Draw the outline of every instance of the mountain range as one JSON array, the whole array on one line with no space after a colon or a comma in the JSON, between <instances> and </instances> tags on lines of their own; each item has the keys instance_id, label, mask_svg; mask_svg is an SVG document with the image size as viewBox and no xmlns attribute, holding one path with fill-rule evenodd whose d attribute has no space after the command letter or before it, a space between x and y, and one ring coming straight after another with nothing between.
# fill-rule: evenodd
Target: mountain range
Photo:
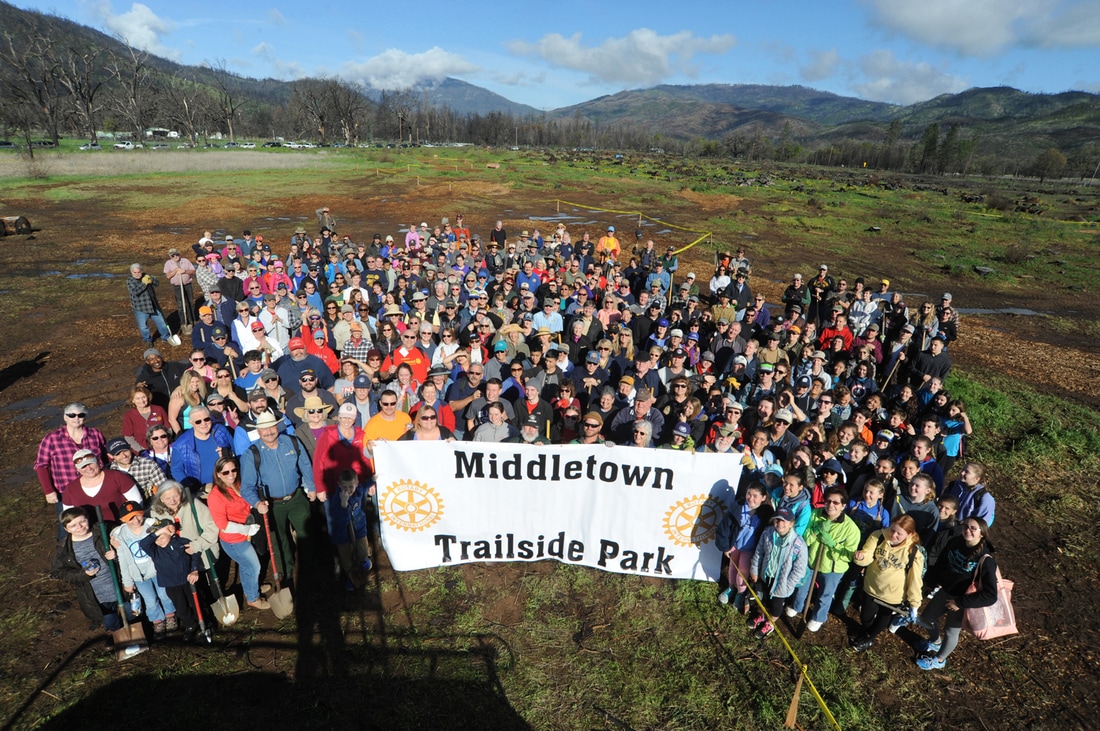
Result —
<instances>
[{"instance_id":1,"label":"mountain range","mask_svg":"<svg viewBox=\"0 0 1100 731\"><path fill-rule=\"evenodd\" d=\"M1009 87L975 88L904 106L847 97L802 86L778 86L745 84L663 85L598 97L572 106L543 111L510 100L481 87L453 78L446 78L405 90L417 103L447 108L460 116L506 114L523 123L586 122L601 126L628 125L634 129L650 129L656 138L685 142L698 139L715 141L741 136L787 137L806 149L856 143L881 144L894 122L899 140L918 141L930 125L939 125L942 132L957 124L962 137L981 141L982 146L1027 156L1054 146L1068 156L1100 154L1100 95L1074 91L1052 94L1025 93ZM0 1L0 29L19 38L43 33L55 40L79 47L97 46L123 53L126 48L119 41L93 29L59 17L23 10ZM284 106L291 97L294 83L275 79L254 79L233 75L228 77L236 91L257 105ZM163 58L151 58L149 63L163 75L204 80L212 78L210 68L184 66ZM392 92L363 87L362 94L375 101Z\"/></svg>"}]
</instances>

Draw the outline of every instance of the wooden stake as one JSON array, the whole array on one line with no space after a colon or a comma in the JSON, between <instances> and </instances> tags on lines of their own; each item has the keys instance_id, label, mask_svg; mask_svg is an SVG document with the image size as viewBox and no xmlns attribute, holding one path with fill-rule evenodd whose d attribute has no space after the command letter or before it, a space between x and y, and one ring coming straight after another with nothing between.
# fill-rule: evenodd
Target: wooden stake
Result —
<instances>
[{"instance_id":1,"label":"wooden stake","mask_svg":"<svg viewBox=\"0 0 1100 731\"><path fill-rule=\"evenodd\" d=\"M790 706L789 707L785 722L785 728L795 728L797 721L797 715L801 689L805 669L804 665L799 672Z\"/></svg>"}]
</instances>

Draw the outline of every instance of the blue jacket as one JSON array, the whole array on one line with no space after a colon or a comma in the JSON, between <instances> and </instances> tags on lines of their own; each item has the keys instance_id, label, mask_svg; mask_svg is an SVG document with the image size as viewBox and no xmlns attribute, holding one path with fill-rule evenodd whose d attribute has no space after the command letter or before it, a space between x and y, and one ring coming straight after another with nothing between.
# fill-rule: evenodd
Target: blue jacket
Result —
<instances>
[{"instance_id":1,"label":"blue jacket","mask_svg":"<svg viewBox=\"0 0 1100 731\"><path fill-rule=\"evenodd\" d=\"M771 516L771 509L765 501L753 514L743 500L739 500L732 509L728 512L716 531L716 547L725 554L733 547L741 551L753 551L763 530Z\"/></svg>"},{"instance_id":2,"label":"blue jacket","mask_svg":"<svg viewBox=\"0 0 1100 731\"><path fill-rule=\"evenodd\" d=\"M277 499L293 495L299 487L304 487L307 492L314 492L313 470L308 453L300 443L295 444L297 438L280 433L276 449L269 448L261 441L256 442L240 455L241 495L253 506L265 498L264 487L271 498ZM259 472L256 468L256 452L252 451L253 447L259 452Z\"/></svg>"},{"instance_id":3,"label":"blue jacket","mask_svg":"<svg viewBox=\"0 0 1100 731\"><path fill-rule=\"evenodd\" d=\"M203 488L203 484L200 479L201 469L197 447L193 429L188 429L172 444L171 459L171 476L175 480L197 492ZM214 423L211 436L217 447L224 450L226 455L232 454L232 437L227 427L221 424Z\"/></svg>"},{"instance_id":4,"label":"blue jacket","mask_svg":"<svg viewBox=\"0 0 1100 731\"><path fill-rule=\"evenodd\" d=\"M947 490L947 494L955 497L959 500L958 521L962 521L971 517L981 517L989 527L993 525L995 514L995 500L982 483L971 490L960 480L955 480Z\"/></svg>"},{"instance_id":5,"label":"blue jacket","mask_svg":"<svg viewBox=\"0 0 1100 731\"><path fill-rule=\"evenodd\" d=\"M139 543L142 550L151 557L156 570L156 581L162 587L184 586L188 583L187 574L201 569L200 559L201 553L189 554L185 551L190 541L175 535L167 547L162 547L156 544L156 537L153 533L143 537Z\"/></svg>"},{"instance_id":6,"label":"blue jacket","mask_svg":"<svg viewBox=\"0 0 1100 731\"><path fill-rule=\"evenodd\" d=\"M767 584L771 580L770 597L781 598L791 596L807 575L808 552L806 544L800 536L792 530L788 535L788 540L782 544L779 535L773 526L768 526L762 535L758 543L751 562L751 573ZM773 551L779 551L777 576L772 577L765 574Z\"/></svg>"}]
</instances>

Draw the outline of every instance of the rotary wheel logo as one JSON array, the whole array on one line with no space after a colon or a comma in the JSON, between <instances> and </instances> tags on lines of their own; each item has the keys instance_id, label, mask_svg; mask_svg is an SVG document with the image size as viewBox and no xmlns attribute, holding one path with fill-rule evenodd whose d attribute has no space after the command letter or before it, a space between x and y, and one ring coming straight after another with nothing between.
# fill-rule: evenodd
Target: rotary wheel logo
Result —
<instances>
[{"instance_id":1,"label":"rotary wheel logo","mask_svg":"<svg viewBox=\"0 0 1100 731\"><path fill-rule=\"evenodd\" d=\"M382 491L379 508L382 518L393 527L402 530L416 532L426 529L438 521L442 517L444 505L441 497L435 489L416 481L400 480L388 486Z\"/></svg>"},{"instance_id":2,"label":"rotary wheel logo","mask_svg":"<svg viewBox=\"0 0 1100 731\"><path fill-rule=\"evenodd\" d=\"M718 524L723 514L724 506L718 499L707 495L697 495L679 501L668 510L663 521L666 535L676 544L684 547L705 545L714 539Z\"/></svg>"}]
</instances>

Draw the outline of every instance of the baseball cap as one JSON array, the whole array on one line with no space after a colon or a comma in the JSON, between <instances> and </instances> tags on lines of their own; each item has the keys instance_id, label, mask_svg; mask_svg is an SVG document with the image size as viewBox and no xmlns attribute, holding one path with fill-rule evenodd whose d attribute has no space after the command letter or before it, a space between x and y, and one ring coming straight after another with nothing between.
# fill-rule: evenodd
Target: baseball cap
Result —
<instances>
[{"instance_id":1,"label":"baseball cap","mask_svg":"<svg viewBox=\"0 0 1100 731\"><path fill-rule=\"evenodd\" d=\"M121 452L132 449L128 442L123 437L115 437L107 442L106 447L108 454L112 455L116 455Z\"/></svg>"},{"instance_id":2,"label":"baseball cap","mask_svg":"<svg viewBox=\"0 0 1100 731\"><path fill-rule=\"evenodd\" d=\"M349 402L345 402L340 408L338 414L338 418L357 418L358 414L358 410L355 405Z\"/></svg>"},{"instance_id":3,"label":"baseball cap","mask_svg":"<svg viewBox=\"0 0 1100 731\"><path fill-rule=\"evenodd\" d=\"M76 452L73 456L73 462L75 467L79 469L88 464L98 463L98 459L92 450L82 449Z\"/></svg>"},{"instance_id":4,"label":"baseball cap","mask_svg":"<svg viewBox=\"0 0 1100 731\"><path fill-rule=\"evenodd\" d=\"M365 374L360 373L354 380L353 385L354 388L370 388L372 384L371 378Z\"/></svg>"},{"instance_id":5,"label":"baseball cap","mask_svg":"<svg viewBox=\"0 0 1100 731\"><path fill-rule=\"evenodd\" d=\"M144 515L144 510L140 504L140 503L133 501L125 501L120 508L120 520L124 522L136 515Z\"/></svg>"},{"instance_id":6,"label":"baseball cap","mask_svg":"<svg viewBox=\"0 0 1100 731\"><path fill-rule=\"evenodd\" d=\"M771 521L781 520L793 523L794 521L794 514L788 509L783 508L776 511L773 515Z\"/></svg>"},{"instance_id":7,"label":"baseball cap","mask_svg":"<svg viewBox=\"0 0 1100 731\"><path fill-rule=\"evenodd\" d=\"M686 438L691 435L691 427L685 422L678 422L673 429L673 433Z\"/></svg>"},{"instance_id":8,"label":"baseball cap","mask_svg":"<svg viewBox=\"0 0 1100 731\"><path fill-rule=\"evenodd\" d=\"M292 350L295 349L305 349L305 342L301 337L296 337L290 339L288 343L288 349Z\"/></svg>"}]
</instances>

